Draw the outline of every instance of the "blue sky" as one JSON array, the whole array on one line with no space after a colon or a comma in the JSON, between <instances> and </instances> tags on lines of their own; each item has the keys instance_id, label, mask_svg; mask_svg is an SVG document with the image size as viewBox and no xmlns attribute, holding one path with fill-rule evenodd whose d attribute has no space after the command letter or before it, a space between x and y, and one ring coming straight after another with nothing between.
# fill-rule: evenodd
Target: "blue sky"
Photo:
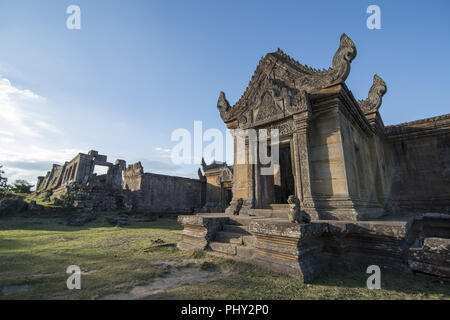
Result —
<instances>
[{"instance_id":1,"label":"blue sky","mask_svg":"<svg viewBox=\"0 0 450 320\"><path fill-rule=\"evenodd\" d=\"M386 125L394 124L448 113L450 109L447 98L450 87L450 1L200 1L38 0L1 0L0 5L0 122L0 164L4 164L9 179L24 178L33 181L37 175L45 174L51 164L69 160L78 153L93 149L108 155L110 162L120 157L129 163L142 160L145 171L195 177L197 165L187 166L173 165L167 153L176 143L171 141L171 133L179 127L193 131L194 120L203 120L203 128L226 130L215 107L219 93L223 89L232 104L241 96L261 56L280 48L300 62L316 68L328 68L339 43L340 34L345 33L355 42L358 53L346 83L357 99L365 98L371 85L373 74L377 73L386 81L388 88L380 112ZM66 8L73 3L81 7L81 30L67 30L66 25ZM366 8L373 3L381 8L381 30L369 30L366 26Z\"/></svg>"}]
</instances>

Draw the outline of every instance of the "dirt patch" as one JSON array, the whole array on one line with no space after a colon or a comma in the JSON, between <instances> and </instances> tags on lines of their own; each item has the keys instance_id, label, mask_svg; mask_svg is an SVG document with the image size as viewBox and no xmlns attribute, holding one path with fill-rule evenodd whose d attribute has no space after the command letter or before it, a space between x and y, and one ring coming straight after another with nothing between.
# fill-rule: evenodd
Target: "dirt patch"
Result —
<instances>
[{"instance_id":1,"label":"dirt patch","mask_svg":"<svg viewBox=\"0 0 450 320\"><path fill-rule=\"evenodd\" d=\"M211 281L217 279L226 277L231 274L231 270L225 270L218 266L215 268L193 268L189 267L177 269L168 267L170 271L164 276L156 279L150 284L143 286L137 286L126 293L111 294L101 298L101 300L134 300L139 299L185 285L193 284Z\"/></svg>"}]
</instances>

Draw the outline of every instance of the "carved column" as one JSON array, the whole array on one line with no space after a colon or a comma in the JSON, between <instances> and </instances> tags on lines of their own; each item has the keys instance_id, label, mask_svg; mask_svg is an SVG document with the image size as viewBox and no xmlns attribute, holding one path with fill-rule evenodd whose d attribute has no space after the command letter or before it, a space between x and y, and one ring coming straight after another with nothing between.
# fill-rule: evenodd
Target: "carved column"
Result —
<instances>
[{"instance_id":1,"label":"carved column","mask_svg":"<svg viewBox=\"0 0 450 320\"><path fill-rule=\"evenodd\" d=\"M310 169L309 150L308 141L309 127L311 112L309 108L306 110L298 114L294 115L294 119L296 130L293 136L294 149L295 155L296 177L296 191L301 201L302 208L306 209L315 207L314 206L311 189Z\"/></svg>"}]
</instances>

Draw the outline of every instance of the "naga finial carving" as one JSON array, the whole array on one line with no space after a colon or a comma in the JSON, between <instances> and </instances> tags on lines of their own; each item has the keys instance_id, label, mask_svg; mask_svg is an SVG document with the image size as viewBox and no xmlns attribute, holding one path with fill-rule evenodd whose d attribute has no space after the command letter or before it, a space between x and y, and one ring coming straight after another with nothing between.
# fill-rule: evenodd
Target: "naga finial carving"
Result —
<instances>
[{"instance_id":1,"label":"naga finial carving","mask_svg":"<svg viewBox=\"0 0 450 320\"><path fill-rule=\"evenodd\" d=\"M224 121L228 119L229 118L229 114L228 113L231 107L228 101L225 96L225 93L222 91L221 90L217 104L217 107L220 113L221 117Z\"/></svg>"},{"instance_id":2,"label":"naga finial carving","mask_svg":"<svg viewBox=\"0 0 450 320\"><path fill-rule=\"evenodd\" d=\"M357 51L354 43L345 33L340 36L340 44L339 48L335 54L332 61L332 84L342 82L344 82L348 76L350 72L350 65L352 61L357 55Z\"/></svg>"},{"instance_id":3,"label":"naga finial carving","mask_svg":"<svg viewBox=\"0 0 450 320\"><path fill-rule=\"evenodd\" d=\"M387 88L386 84L382 78L375 74L373 78L373 83L369 91L368 97L367 99L358 101L361 109L365 114L377 112L380 107L382 103L382 99L383 95L387 92Z\"/></svg>"}]
</instances>

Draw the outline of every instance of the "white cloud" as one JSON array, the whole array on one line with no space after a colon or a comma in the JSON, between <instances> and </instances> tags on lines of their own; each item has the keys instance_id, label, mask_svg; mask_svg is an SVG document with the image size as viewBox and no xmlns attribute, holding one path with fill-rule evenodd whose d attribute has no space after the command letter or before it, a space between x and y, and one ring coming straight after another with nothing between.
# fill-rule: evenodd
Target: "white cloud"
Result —
<instances>
[{"instance_id":1,"label":"white cloud","mask_svg":"<svg viewBox=\"0 0 450 320\"><path fill-rule=\"evenodd\" d=\"M160 152L163 153L170 153L171 151L171 149L159 147L156 147L155 150Z\"/></svg>"},{"instance_id":2,"label":"white cloud","mask_svg":"<svg viewBox=\"0 0 450 320\"><path fill-rule=\"evenodd\" d=\"M40 117L35 110L29 110L30 103L34 106L38 105L46 100L46 99L38 95L27 89L24 90L14 87L8 79L0 75L0 104L1 108L0 117L0 122L3 126L1 131L4 135L5 131L9 135L22 135L35 137L41 136L37 127L41 127L35 123L38 121L44 123L45 123L43 119L36 120Z\"/></svg>"},{"instance_id":3,"label":"white cloud","mask_svg":"<svg viewBox=\"0 0 450 320\"><path fill-rule=\"evenodd\" d=\"M160 158L163 158L168 159L172 157L171 153L171 149L170 148L156 147L155 150L158 151L159 154L158 154Z\"/></svg>"},{"instance_id":4,"label":"white cloud","mask_svg":"<svg viewBox=\"0 0 450 320\"><path fill-rule=\"evenodd\" d=\"M10 183L17 179L25 179L31 182L35 181L37 176L44 175L51 167L38 169L36 164L44 162L55 163L61 164L71 159L77 154L85 149L68 148L55 142L54 136L62 138L64 133L47 118L43 116L48 107L48 100L28 89L20 89L13 85L10 80L0 75L0 165L4 165L3 169Z\"/></svg>"}]
</instances>

